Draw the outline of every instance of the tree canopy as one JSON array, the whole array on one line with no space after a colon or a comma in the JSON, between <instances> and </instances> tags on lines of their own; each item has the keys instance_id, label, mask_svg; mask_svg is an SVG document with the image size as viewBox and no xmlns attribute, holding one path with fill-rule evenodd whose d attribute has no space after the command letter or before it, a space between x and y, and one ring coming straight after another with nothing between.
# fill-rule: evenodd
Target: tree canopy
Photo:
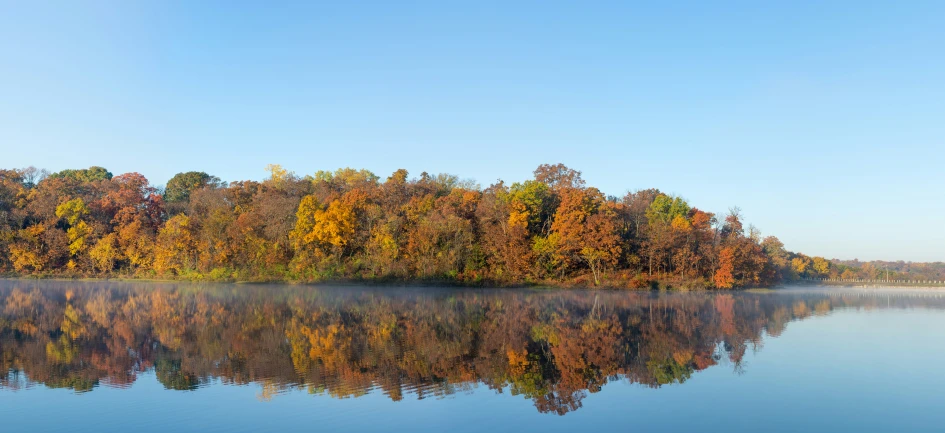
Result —
<instances>
[{"instance_id":1,"label":"tree canopy","mask_svg":"<svg viewBox=\"0 0 945 433\"><path fill-rule=\"evenodd\" d=\"M223 183L216 177L200 171L177 173L162 191L137 172L114 176L101 166L50 173L34 168L0 171L0 273L18 275L112 276L206 280L297 281L427 281L444 283L511 285L538 284L643 288L659 285L713 288L766 286L793 279L850 276L940 275L942 268L844 263L788 251L776 237L762 238L758 229L744 223L740 209L734 208L723 217L694 207L682 198L648 188L614 198L585 183L580 172L561 164L539 166L532 179L508 185L501 180L484 188L454 175L422 173L412 179L406 170L398 170L384 179L367 170L347 168L301 176L271 163L267 179Z\"/></svg>"}]
</instances>

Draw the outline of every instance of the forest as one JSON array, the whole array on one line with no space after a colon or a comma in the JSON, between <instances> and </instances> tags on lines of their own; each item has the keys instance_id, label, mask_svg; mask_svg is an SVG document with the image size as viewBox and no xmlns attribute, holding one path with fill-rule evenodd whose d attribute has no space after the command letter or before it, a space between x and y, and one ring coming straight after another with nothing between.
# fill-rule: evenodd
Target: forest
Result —
<instances>
[{"instance_id":1,"label":"forest","mask_svg":"<svg viewBox=\"0 0 945 433\"><path fill-rule=\"evenodd\" d=\"M379 391L391 399L438 397L481 387L530 399L540 412L563 414L582 408L583 398L618 380L652 388L682 383L714 365L740 372L750 368L745 355L762 349L766 336L779 336L792 321L827 315L836 309L945 308L941 299L815 292L774 295L744 291L717 294L679 293L658 296L651 292L432 289L391 291L383 288L305 287L300 286L105 282L56 282L17 280L0 285L0 388L19 389L37 385L89 393L100 387L128 388L143 376L153 374L166 390L189 391L214 383L259 385L258 399L266 401L292 389L344 399Z\"/></svg>"},{"instance_id":2,"label":"forest","mask_svg":"<svg viewBox=\"0 0 945 433\"><path fill-rule=\"evenodd\" d=\"M50 172L34 168L0 170L0 274L11 276L136 278L201 281L242 281L424 283L468 285L642 288L660 287L724 289L767 286L807 278L928 278L940 274L945 267L924 266L893 267L835 261L788 251L775 236L762 237L759 230L745 223L737 207L720 215L696 208L682 198L653 189L638 190L621 197L609 196L586 184L579 171L558 164L538 166L530 180L509 185L501 181L485 187L449 174L409 176L407 170L398 170L384 180L370 171L346 168L301 176L270 164L266 180L225 182L205 172L180 172L160 188L138 173L115 175L101 167Z\"/></svg>"}]
</instances>

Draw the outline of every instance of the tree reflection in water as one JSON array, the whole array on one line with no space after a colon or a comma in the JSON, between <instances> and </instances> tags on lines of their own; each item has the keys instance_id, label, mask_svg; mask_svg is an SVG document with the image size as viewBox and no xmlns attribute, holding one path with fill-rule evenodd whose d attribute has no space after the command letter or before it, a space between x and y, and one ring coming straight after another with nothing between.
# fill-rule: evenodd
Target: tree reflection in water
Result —
<instances>
[{"instance_id":1,"label":"tree reflection in water","mask_svg":"<svg viewBox=\"0 0 945 433\"><path fill-rule=\"evenodd\" d=\"M622 380L654 388L686 382L696 372L724 363L737 370L748 348L759 349L764 335L778 337L790 321L828 314L836 308L944 307L941 298L867 296L854 292L681 293L383 288L148 284L138 283L72 283L33 281L0 281L0 388L16 389L36 384L85 392L100 386L125 387L150 370L167 390L194 390L215 380L228 384L259 383L261 399L266 400L283 391L299 388L337 398L359 397L375 390L396 401L412 394L417 398L447 395L479 385L531 399L539 411L563 414L580 408L585 394L600 391L609 381Z\"/></svg>"}]
</instances>

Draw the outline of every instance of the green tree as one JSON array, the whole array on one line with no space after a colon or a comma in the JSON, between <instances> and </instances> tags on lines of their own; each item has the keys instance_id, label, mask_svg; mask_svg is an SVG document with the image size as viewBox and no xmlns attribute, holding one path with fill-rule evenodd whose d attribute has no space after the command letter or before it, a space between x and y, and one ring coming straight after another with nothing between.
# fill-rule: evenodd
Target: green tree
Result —
<instances>
[{"instance_id":1,"label":"green tree","mask_svg":"<svg viewBox=\"0 0 945 433\"><path fill-rule=\"evenodd\" d=\"M185 202L189 200L191 193L195 190L206 187L219 187L221 183L220 179L204 172L190 171L175 174L167 183L163 196L165 201L169 203Z\"/></svg>"},{"instance_id":2,"label":"green tree","mask_svg":"<svg viewBox=\"0 0 945 433\"><path fill-rule=\"evenodd\" d=\"M93 166L87 169L68 169L48 175L48 178L53 179L65 179L85 183L105 180L109 180L113 177L112 173L102 167L97 166Z\"/></svg>"}]
</instances>

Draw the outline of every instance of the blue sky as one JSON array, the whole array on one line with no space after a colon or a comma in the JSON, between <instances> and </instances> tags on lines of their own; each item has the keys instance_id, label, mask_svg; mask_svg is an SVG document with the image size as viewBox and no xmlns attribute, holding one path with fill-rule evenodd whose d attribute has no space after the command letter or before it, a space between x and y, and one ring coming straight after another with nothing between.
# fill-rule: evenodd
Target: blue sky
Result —
<instances>
[{"instance_id":1,"label":"blue sky","mask_svg":"<svg viewBox=\"0 0 945 433\"><path fill-rule=\"evenodd\" d=\"M159 185L179 171L203 170L227 180L264 178L266 163L280 163L302 175L345 166L370 169L383 177L397 169L452 173L487 185L498 179L523 181L538 164L562 162L583 172L588 183L614 195L652 186L685 197L696 207L720 213L735 205L765 234L776 234L789 249L826 257L928 261L945 258L945 2L685 2L387 2L32 2L0 0L0 167L38 166L54 170L101 165L117 174L137 170Z\"/></svg>"}]
</instances>

